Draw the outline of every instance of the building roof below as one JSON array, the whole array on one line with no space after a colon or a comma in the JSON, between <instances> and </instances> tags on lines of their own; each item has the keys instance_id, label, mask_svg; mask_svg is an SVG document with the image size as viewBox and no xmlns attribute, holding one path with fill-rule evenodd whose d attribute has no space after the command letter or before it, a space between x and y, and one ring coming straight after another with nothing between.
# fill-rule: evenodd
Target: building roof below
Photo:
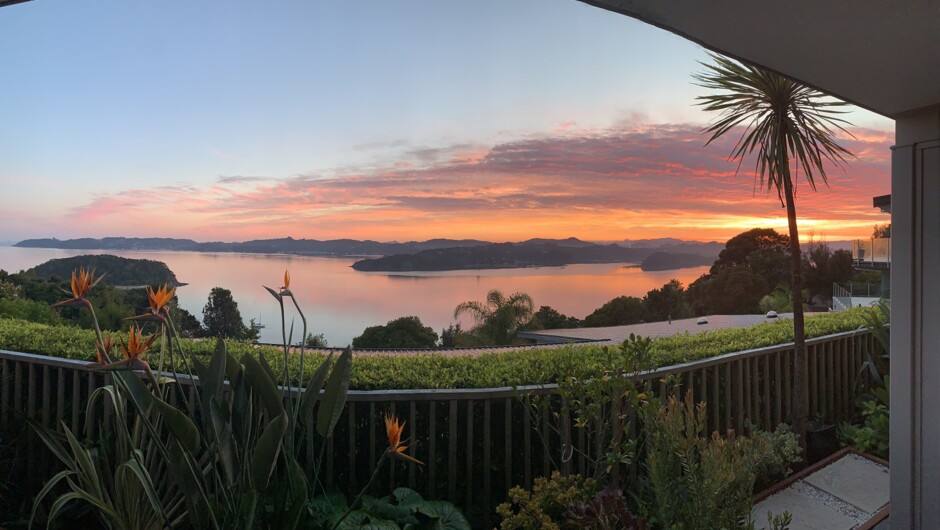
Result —
<instances>
[{"instance_id":1,"label":"building roof below","mask_svg":"<svg viewBox=\"0 0 940 530\"><path fill-rule=\"evenodd\" d=\"M559 343L575 341L600 341L619 344L628 339L631 334L647 337L658 337L671 336L684 333L695 334L707 331L730 328L745 328L773 320L763 315L713 315L707 317L707 323L699 325L699 318L685 319L608 327L561 329L519 332L518 337L534 340L541 343ZM792 314L781 314L776 318L792 318Z\"/></svg>"}]
</instances>

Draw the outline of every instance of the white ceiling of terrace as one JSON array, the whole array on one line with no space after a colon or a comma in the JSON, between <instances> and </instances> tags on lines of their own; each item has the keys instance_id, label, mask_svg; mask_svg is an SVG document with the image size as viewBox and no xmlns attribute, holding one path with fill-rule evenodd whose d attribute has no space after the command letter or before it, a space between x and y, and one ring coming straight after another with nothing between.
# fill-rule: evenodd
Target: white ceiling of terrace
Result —
<instances>
[{"instance_id":1,"label":"white ceiling of terrace","mask_svg":"<svg viewBox=\"0 0 940 530\"><path fill-rule=\"evenodd\" d=\"M711 49L779 72L885 116L895 117L906 112L940 104L940 0L798 0L778 1L732 0L580 0L586 3L629 16L673 32Z\"/></svg>"}]
</instances>

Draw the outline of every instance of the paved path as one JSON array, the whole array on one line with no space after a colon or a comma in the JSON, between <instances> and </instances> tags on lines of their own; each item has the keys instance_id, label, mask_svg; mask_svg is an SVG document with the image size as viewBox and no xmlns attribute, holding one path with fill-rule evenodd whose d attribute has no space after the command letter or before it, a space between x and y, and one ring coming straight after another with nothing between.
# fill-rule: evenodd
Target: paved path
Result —
<instances>
[{"instance_id":1,"label":"paved path","mask_svg":"<svg viewBox=\"0 0 940 530\"><path fill-rule=\"evenodd\" d=\"M794 517L789 530L853 530L863 527L878 512L889 503L889 471L886 466L854 453L846 453L842 457L796 481L786 488L772 495L755 505L753 512L758 528L766 526L768 511L776 514L786 511Z\"/></svg>"}]
</instances>

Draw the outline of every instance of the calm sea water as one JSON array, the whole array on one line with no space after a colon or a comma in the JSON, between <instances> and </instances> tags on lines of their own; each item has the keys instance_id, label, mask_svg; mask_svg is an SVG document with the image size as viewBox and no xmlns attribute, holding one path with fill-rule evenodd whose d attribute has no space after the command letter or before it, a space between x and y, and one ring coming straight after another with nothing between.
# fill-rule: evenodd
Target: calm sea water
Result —
<instances>
[{"instance_id":1,"label":"calm sea water","mask_svg":"<svg viewBox=\"0 0 940 530\"><path fill-rule=\"evenodd\" d=\"M200 318L211 287L220 286L231 290L244 319L254 318L266 326L262 331L262 342L281 342L278 304L261 286L277 288L281 285L284 269L290 269L291 289L306 314L310 331L324 334L331 346L345 346L367 326L382 324L401 316L415 315L437 331L454 322L453 311L456 305L466 300L483 300L490 289L498 289L507 294L520 290L533 297L536 306L548 305L565 314L582 318L611 299L620 295L641 296L674 278L687 285L707 271L708 266L661 272L646 272L619 264L570 265L563 267L481 270L398 274L357 272L350 267L355 259L252 254L219 253L107 251L125 257L164 261L181 281L189 284L176 290L181 306ZM0 247L0 268L11 272L30 268L50 259L104 252ZM297 317L295 340L300 338L300 321ZM462 322L467 328L472 322Z\"/></svg>"}]
</instances>

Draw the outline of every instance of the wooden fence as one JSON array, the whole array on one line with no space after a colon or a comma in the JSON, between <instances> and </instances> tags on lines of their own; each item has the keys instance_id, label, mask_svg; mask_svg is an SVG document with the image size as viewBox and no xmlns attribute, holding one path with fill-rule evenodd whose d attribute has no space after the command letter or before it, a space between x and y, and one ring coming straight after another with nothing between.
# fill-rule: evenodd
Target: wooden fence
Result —
<instances>
[{"instance_id":1,"label":"wooden fence","mask_svg":"<svg viewBox=\"0 0 940 530\"><path fill-rule=\"evenodd\" d=\"M427 465L399 463L387 467L375 490L384 493L397 486L409 486L426 497L452 500L476 520L487 519L513 485L531 485L533 478L555 471L589 473L617 426L605 424L600 417L584 428L575 427L555 384L515 388L421 390L350 391L347 405L327 448L322 474L326 488L354 492L365 484L386 444L382 414L391 410L407 422L405 436L413 438L409 453ZM708 402L708 429L746 431L750 424L768 430L789 418L794 355L792 343L723 355L659 369L642 375L660 395L668 390L663 379L670 375L682 393L692 390L695 400ZM105 411L86 424L83 406L90 393L109 382L109 375L86 370L85 362L0 350L0 432L23 428L23 414L55 429L63 421L73 432L93 433L98 420L106 431L113 418ZM871 333L859 330L807 340L807 376L804 381L810 416L838 422L852 418L860 385L857 373L876 345ZM26 466L33 466L37 451L30 450ZM315 449L311 442L304 450L310 460ZM535 402L543 413L532 414ZM182 383L192 385L193 381L181 379Z\"/></svg>"}]
</instances>

